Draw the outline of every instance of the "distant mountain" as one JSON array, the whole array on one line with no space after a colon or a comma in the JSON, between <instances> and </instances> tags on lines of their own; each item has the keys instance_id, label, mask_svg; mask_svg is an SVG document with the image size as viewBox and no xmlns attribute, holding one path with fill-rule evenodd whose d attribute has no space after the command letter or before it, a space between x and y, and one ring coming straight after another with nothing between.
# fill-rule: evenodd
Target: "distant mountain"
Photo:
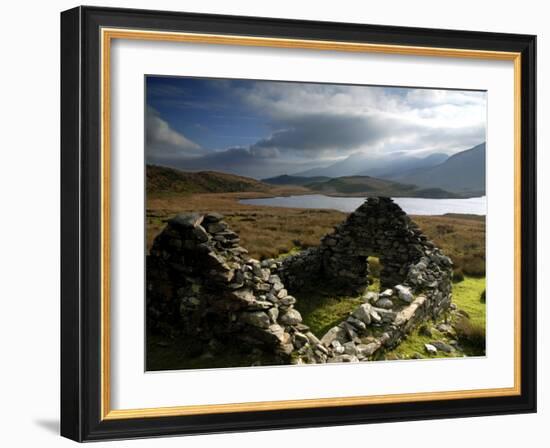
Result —
<instances>
[{"instance_id":1,"label":"distant mountain","mask_svg":"<svg viewBox=\"0 0 550 448\"><path fill-rule=\"evenodd\" d=\"M482 143L470 149L455 154L439 165L427 168L419 168L400 173L389 178L398 182L415 184L422 188L439 188L461 194L485 194L485 185L486 179L485 175L486 163L486 144Z\"/></svg>"},{"instance_id":2,"label":"distant mountain","mask_svg":"<svg viewBox=\"0 0 550 448\"><path fill-rule=\"evenodd\" d=\"M293 176L287 175L282 175L270 178L262 179L262 182L273 185L298 185L300 186L315 182L321 182L325 181L330 180L330 177L324 176L305 177Z\"/></svg>"},{"instance_id":3,"label":"distant mountain","mask_svg":"<svg viewBox=\"0 0 550 448\"><path fill-rule=\"evenodd\" d=\"M417 157L409 155L404 152L395 152L383 157L375 157L362 153L356 153L352 154L345 159L334 163L326 167L312 169L295 174L294 176L301 177L327 176L332 177L352 176L357 175L366 176L385 177L403 172L414 168L429 167L442 163L449 157L445 154L435 153L425 157Z\"/></svg>"},{"instance_id":4,"label":"distant mountain","mask_svg":"<svg viewBox=\"0 0 550 448\"><path fill-rule=\"evenodd\" d=\"M404 197L445 198L454 198L460 196L438 188L422 189L418 189L415 185L405 184L383 179L366 176L345 176L321 182L316 182L304 185L307 188L320 193L330 195L363 196L381 196Z\"/></svg>"},{"instance_id":5,"label":"distant mountain","mask_svg":"<svg viewBox=\"0 0 550 448\"><path fill-rule=\"evenodd\" d=\"M440 164L447 160L450 157L446 154L440 153L434 153L424 157L413 157L405 155L402 153L395 153L389 155L384 165L367 169L363 172L356 174L361 175L368 175L387 178L412 169L426 168Z\"/></svg>"},{"instance_id":6,"label":"distant mountain","mask_svg":"<svg viewBox=\"0 0 550 448\"><path fill-rule=\"evenodd\" d=\"M147 181L146 185L148 193L210 193L251 191L260 192L266 192L270 190L270 186L251 178L218 172L213 171L187 172L171 168L154 165L147 165L146 170Z\"/></svg>"}]
</instances>

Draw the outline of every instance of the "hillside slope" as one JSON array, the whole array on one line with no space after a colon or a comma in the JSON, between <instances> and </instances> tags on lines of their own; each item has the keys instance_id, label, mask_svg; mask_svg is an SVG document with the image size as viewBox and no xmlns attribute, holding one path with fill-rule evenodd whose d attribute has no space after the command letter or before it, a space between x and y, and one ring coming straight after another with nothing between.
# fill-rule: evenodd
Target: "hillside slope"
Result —
<instances>
[{"instance_id":1,"label":"hillside slope","mask_svg":"<svg viewBox=\"0 0 550 448\"><path fill-rule=\"evenodd\" d=\"M294 174L295 177L303 177L326 176L331 177L354 176L371 176L379 178L384 178L401 173L404 171L419 168L427 168L441 163L448 159L447 155L439 153L435 153L424 157L418 157L409 155L405 152L400 152L390 153L383 157L376 157L360 152L351 154L346 158L323 168L316 168L304 171Z\"/></svg>"},{"instance_id":2,"label":"hillside slope","mask_svg":"<svg viewBox=\"0 0 550 448\"><path fill-rule=\"evenodd\" d=\"M405 184L383 179L376 178L369 176L347 176L332 179L322 182L316 182L304 185L305 187L317 192L330 195L365 196L382 196L405 197L444 198L453 198L458 196L438 188L433 188L423 189L411 184Z\"/></svg>"},{"instance_id":3,"label":"hillside slope","mask_svg":"<svg viewBox=\"0 0 550 448\"><path fill-rule=\"evenodd\" d=\"M326 176L306 177L295 176L289 175L284 174L279 176L263 179L262 178L262 182L273 185L297 185L301 186L312 183L317 182L322 182L330 180L331 178Z\"/></svg>"},{"instance_id":4,"label":"hillside slope","mask_svg":"<svg viewBox=\"0 0 550 448\"><path fill-rule=\"evenodd\" d=\"M463 151L452 156L444 162L438 165L432 167L412 170L391 177L391 179L398 182L415 184L423 188L439 188L462 194L472 193L473 194L485 194L485 172L486 164L485 160L486 150L486 145L483 143L470 149Z\"/></svg>"},{"instance_id":5,"label":"hillside slope","mask_svg":"<svg viewBox=\"0 0 550 448\"><path fill-rule=\"evenodd\" d=\"M259 192L266 192L270 190L270 186L251 178L218 172L209 171L191 172L186 172L171 168L163 167L155 165L147 165L146 170L147 181L146 186L148 194L161 193L207 193L240 192L250 191Z\"/></svg>"}]
</instances>

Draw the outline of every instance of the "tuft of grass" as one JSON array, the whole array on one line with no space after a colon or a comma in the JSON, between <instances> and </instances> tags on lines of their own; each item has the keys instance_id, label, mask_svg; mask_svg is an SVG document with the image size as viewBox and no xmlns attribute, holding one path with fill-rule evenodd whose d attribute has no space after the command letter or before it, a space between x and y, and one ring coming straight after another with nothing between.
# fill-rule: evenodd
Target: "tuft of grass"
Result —
<instances>
[{"instance_id":1,"label":"tuft of grass","mask_svg":"<svg viewBox=\"0 0 550 448\"><path fill-rule=\"evenodd\" d=\"M462 270L460 269L454 269L453 272L452 282L457 283L464 281L464 274Z\"/></svg>"},{"instance_id":2,"label":"tuft of grass","mask_svg":"<svg viewBox=\"0 0 550 448\"><path fill-rule=\"evenodd\" d=\"M475 355L485 355L486 336L485 327L478 323L474 323L469 319L463 317L457 320L454 325L460 343L468 347Z\"/></svg>"}]
</instances>

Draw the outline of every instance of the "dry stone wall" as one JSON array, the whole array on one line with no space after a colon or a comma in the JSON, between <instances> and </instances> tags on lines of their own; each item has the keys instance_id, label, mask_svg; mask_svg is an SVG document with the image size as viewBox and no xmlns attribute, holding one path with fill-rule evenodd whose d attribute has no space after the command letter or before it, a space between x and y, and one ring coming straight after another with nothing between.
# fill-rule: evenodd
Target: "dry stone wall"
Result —
<instances>
[{"instance_id":1,"label":"dry stone wall","mask_svg":"<svg viewBox=\"0 0 550 448\"><path fill-rule=\"evenodd\" d=\"M211 213L206 215L192 214L181 214L169 221L165 229L155 240L147 260L147 307L149 328L176 336L186 335L193 338L200 351L206 351L214 345L236 344L244 350L260 350L269 363L309 362L325 362L328 352L302 322L301 314L294 308L295 298L288 293L278 275L268 266L248 257L245 249L239 246L239 236L230 230L220 214Z\"/></svg>"},{"instance_id":2,"label":"dry stone wall","mask_svg":"<svg viewBox=\"0 0 550 448\"><path fill-rule=\"evenodd\" d=\"M255 260L248 257L246 249L239 246L239 239L219 214L181 214L169 221L165 229L155 240L147 261L147 301L148 323L151 329L194 338L205 351L215 343L228 343L255 349L268 356L268 363L315 363L364 361L378 358L385 350L396 346L410 331L426 319L437 318L451 306L451 287L452 263L417 227L403 211L390 198L370 198L322 240L320 245L283 260ZM330 284L332 288L347 294L361 295L364 301L343 321L318 338L302 322L301 314L295 309L296 298L292 294L307 286L314 287L321 284ZM382 293L366 292L368 285L368 256L378 256L383 266L381 273Z\"/></svg>"},{"instance_id":3,"label":"dry stone wall","mask_svg":"<svg viewBox=\"0 0 550 448\"><path fill-rule=\"evenodd\" d=\"M330 351L329 362L372 359L387 349L395 347L415 326L429 318L435 319L450 308L452 297L452 262L423 234L402 209L389 198L370 198L329 234L322 239L320 246L287 258L278 264L279 275L291 291L296 291L309 285L328 284L342 293L363 294L364 303L351 313L349 317L333 328L320 339ZM368 260L370 256L378 257L382 266L380 275L381 293L364 293L368 287Z\"/></svg>"}]
</instances>

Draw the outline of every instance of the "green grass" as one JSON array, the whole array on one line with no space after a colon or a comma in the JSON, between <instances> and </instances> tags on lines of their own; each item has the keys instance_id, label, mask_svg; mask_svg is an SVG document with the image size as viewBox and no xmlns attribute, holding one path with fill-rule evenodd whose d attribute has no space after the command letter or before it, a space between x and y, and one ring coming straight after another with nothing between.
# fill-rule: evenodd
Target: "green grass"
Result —
<instances>
[{"instance_id":1,"label":"green grass","mask_svg":"<svg viewBox=\"0 0 550 448\"><path fill-rule=\"evenodd\" d=\"M319 286L316 290L304 290L294 294L297 300L295 307L301 314L304 324L308 325L313 333L320 338L331 328L339 323L348 316L349 313L362 303L361 297L340 296L336 293Z\"/></svg>"},{"instance_id":2,"label":"green grass","mask_svg":"<svg viewBox=\"0 0 550 448\"><path fill-rule=\"evenodd\" d=\"M394 354L399 359L410 359L415 353L424 356L422 357L439 358L457 357L457 353L446 353L439 350L436 355L428 355L425 350L424 344L432 342L436 340L446 341L446 338L434 328L432 337L419 334L419 329L417 328L393 350L386 352L386 358L392 358Z\"/></svg>"},{"instance_id":3,"label":"green grass","mask_svg":"<svg viewBox=\"0 0 550 448\"><path fill-rule=\"evenodd\" d=\"M481 302L480 299L481 294L486 286L486 281L484 277L483 278L465 277L464 281L453 284L453 302L457 305L459 309L466 311L469 314L472 324L481 325L485 328L486 322L486 304Z\"/></svg>"},{"instance_id":4,"label":"green grass","mask_svg":"<svg viewBox=\"0 0 550 448\"><path fill-rule=\"evenodd\" d=\"M453 284L453 301L457 306L459 310L466 311L470 317L470 322L474 325L485 329L485 318L486 308L485 303L480 302L480 296L485 287L485 278L481 278L465 277L465 280L459 283ZM387 357L395 356L402 359L408 359L416 353L428 358L428 356L425 351L424 344L439 340L444 342L448 342L449 338L438 331L434 326L444 319L443 318L436 322L428 322L428 326L432 329L432 337L419 334L419 328L416 329L394 349L386 354ZM463 343L464 354L471 356L476 356L483 355L477 347L473 347ZM440 358L462 356L461 352L449 353L438 351L437 355L429 357Z\"/></svg>"}]
</instances>

